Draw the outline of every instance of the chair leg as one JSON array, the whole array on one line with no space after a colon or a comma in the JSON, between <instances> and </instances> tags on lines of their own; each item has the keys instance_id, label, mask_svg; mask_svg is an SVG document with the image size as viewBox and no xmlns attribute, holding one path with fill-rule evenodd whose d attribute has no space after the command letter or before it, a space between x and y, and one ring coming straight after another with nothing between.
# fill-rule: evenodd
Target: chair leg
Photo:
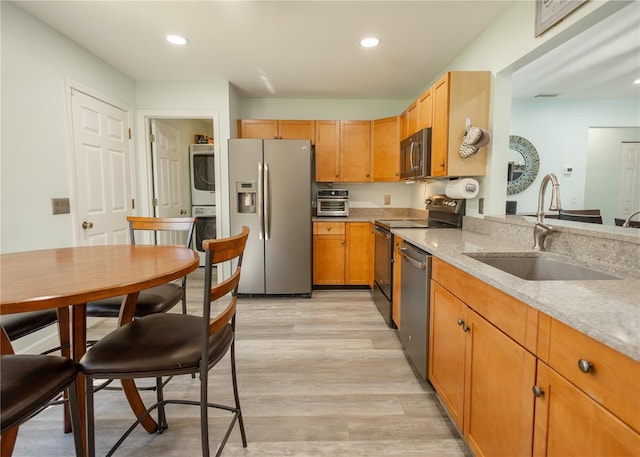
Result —
<instances>
[{"instance_id":1,"label":"chair leg","mask_svg":"<svg viewBox=\"0 0 640 457\"><path fill-rule=\"evenodd\" d=\"M208 423L208 367L205 361L201 360L200 381L200 404L201 426L201 437L202 453L203 457L210 457L209 446Z\"/></svg>"},{"instance_id":2,"label":"chair leg","mask_svg":"<svg viewBox=\"0 0 640 457\"><path fill-rule=\"evenodd\" d=\"M85 383L86 387L85 392L86 400L85 398L86 408L86 429L87 441L86 445L87 449L87 457L95 457L95 428L94 405L94 401L93 378L86 376Z\"/></svg>"},{"instance_id":3,"label":"chair leg","mask_svg":"<svg viewBox=\"0 0 640 457\"><path fill-rule=\"evenodd\" d=\"M245 431L241 409L238 391L236 371L235 354L235 338L230 347L230 352L231 370L235 405L238 411L238 421L242 439L243 447L247 448L247 443Z\"/></svg>"},{"instance_id":4,"label":"chair leg","mask_svg":"<svg viewBox=\"0 0 640 457\"><path fill-rule=\"evenodd\" d=\"M17 437L19 427L15 426L4 433L0 438L0 453L1 457L10 457L12 455Z\"/></svg>"},{"instance_id":5,"label":"chair leg","mask_svg":"<svg viewBox=\"0 0 640 457\"><path fill-rule=\"evenodd\" d=\"M156 388L158 408L158 429L157 433L161 433L168 428L168 424L166 418L164 403L163 386L163 382L162 377L156 377Z\"/></svg>"},{"instance_id":6,"label":"chair leg","mask_svg":"<svg viewBox=\"0 0 640 457\"><path fill-rule=\"evenodd\" d=\"M70 417L72 429L74 437L75 452L77 457L83 456L83 449L81 432L79 408L77 390L75 380L69 387L68 391L69 393L69 401L67 404L70 411Z\"/></svg>"}]
</instances>

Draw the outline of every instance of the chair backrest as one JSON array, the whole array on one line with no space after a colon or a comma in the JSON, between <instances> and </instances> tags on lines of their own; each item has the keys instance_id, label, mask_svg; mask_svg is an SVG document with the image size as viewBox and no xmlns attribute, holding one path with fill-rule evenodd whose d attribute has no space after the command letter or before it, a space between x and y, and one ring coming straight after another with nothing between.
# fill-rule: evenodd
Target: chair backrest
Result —
<instances>
[{"instance_id":1,"label":"chair backrest","mask_svg":"<svg viewBox=\"0 0 640 457\"><path fill-rule=\"evenodd\" d=\"M558 215L558 219L562 220L566 220L582 222L602 224L603 222L599 208L594 210L560 210Z\"/></svg>"},{"instance_id":2,"label":"chair backrest","mask_svg":"<svg viewBox=\"0 0 640 457\"><path fill-rule=\"evenodd\" d=\"M136 245L135 231L148 231L153 232L154 236L153 241L157 244L170 244L174 245L183 244L188 248L190 246L193 236L196 219L195 217L173 218L162 218L148 217L130 216L126 218L129 223L131 243ZM158 239L163 232L165 235L164 239Z\"/></svg>"},{"instance_id":3,"label":"chair backrest","mask_svg":"<svg viewBox=\"0 0 640 457\"><path fill-rule=\"evenodd\" d=\"M229 322L235 328L235 313L237 301L237 292L240 276L243 255L249 233L249 227L243 226L241 233L227 238L207 240L203 241L202 245L206 254L205 271L205 283L203 316L209 327L208 335L213 334ZM213 285L213 266L226 261L235 261L235 269L229 278ZM225 296L232 293L230 302L224 310L212 318L211 313L211 303Z\"/></svg>"}]
</instances>

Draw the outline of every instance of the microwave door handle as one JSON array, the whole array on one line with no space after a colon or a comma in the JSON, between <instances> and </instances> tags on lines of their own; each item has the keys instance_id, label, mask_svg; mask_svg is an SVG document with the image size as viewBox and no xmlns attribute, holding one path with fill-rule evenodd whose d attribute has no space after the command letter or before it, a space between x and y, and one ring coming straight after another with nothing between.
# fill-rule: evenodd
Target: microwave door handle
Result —
<instances>
[{"instance_id":1,"label":"microwave door handle","mask_svg":"<svg viewBox=\"0 0 640 457\"><path fill-rule=\"evenodd\" d=\"M420 148L420 144L417 142L412 142L411 145L411 167L413 171L419 170L420 165L419 154ZM415 151L417 148L417 164L413 161L414 157Z\"/></svg>"},{"instance_id":2,"label":"microwave door handle","mask_svg":"<svg viewBox=\"0 0 640 457\"><path fill-rule=\"evenodd\" d=\"M269 168L267 163L265 163L264 168L264 225L265 240L270 240L270 225L271 219L270 200L269 187L270 189L269 174Z\"/></svg>"},{"instance_id":3,"label":"microwave door handle","mask_svg":"<svg viewBox=\"0 0 640 457\"><path fill-rule=\"evenodd\" d=\"M264 195L263 163L259 161L258 166L258 203L257 201L258 209L259 235L259 239L262 240L264 239L264 213L263 209Z\"/></svg>"},{"instance_id":4,"label":"microwave door handle","mask_svg":"<svg viewBox=\"0 0 640 457\"><path fill-rule=\"evenodd\" d=\"M416 169L414 168L413 159L413 154L414 146L415 142L411 142L409 155L410 157L410 169L412 170Z\"/></svg>"}]
</instances>

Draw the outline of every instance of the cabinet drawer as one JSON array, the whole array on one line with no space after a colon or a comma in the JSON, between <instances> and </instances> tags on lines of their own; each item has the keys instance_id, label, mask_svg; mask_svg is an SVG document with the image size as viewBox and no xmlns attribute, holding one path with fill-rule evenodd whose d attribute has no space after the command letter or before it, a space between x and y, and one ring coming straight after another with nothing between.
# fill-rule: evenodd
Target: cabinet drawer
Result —
<instances>
[{"instance_id":1,"label":"cabinet drawer","mask_svg":"<svg viewBox=\"0 0 640 457\"><path fill-rule=\"evenodd\" d=\"M345 234L345 222L317 222L313 224L314 228L313 235L340 235Z\"/></svg>"},{"instance_id":2,"label":"cabinet drawer","mask_svg":"<svg viewBox=\"0 0 640 457\"><path fill-rule=\"evenodd\" d=\"M532 353L535 353L537 346L537 338L538 312L524 303L470 275L440 259L434 257L432 269L432 279L438 282L474 310Z\"/></svg>"},{"instance_id":3,"label":"cabinet drawer","mask_svg":"<svg viewBox=\"0 0 640 457\"><path fill-rule=\"evenodd\" d=\"M640 363L633 360L554 319L548 319L541 319L540 338L544 338L545 328L548 324L548 364L584 392L637 431L640 431ZM587 373L583 372L579 365L580 361L588 362L592 365Z\"/></svg>"}]
</instances>

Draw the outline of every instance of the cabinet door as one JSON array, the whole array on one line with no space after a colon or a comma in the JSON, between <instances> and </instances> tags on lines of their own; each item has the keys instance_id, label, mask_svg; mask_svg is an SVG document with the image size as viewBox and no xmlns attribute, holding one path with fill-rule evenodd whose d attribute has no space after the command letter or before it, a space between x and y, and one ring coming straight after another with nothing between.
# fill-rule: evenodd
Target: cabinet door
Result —
<instances>
[{"instance_id":1,"label":"cabinet door","mask_svg":"<svg viewBox=\"0 0 640 457\"><path fill-rule=\"evenodd\" d=\"M311 120L281 120L279 123L279 137L282 139L295 139L310 140L315 145L315 122Z\"/></svg>"},{"instance_id":2,"label":"cabinet door","mask_svg":"<svg viewBox=\"0 0 640 457\"><path fill-rule=\"evenodd\" d=\"M238 121L238 138L265 139L274 139L278 138L278 121L274 120L260 120L244 119Z\"/></svg>"},{"instance_id":3,"label":"cabinet door","mask_svg":"<svg viewBox=\"0 0 640 457\"><path fill-rule=\"evenodd\" d=\"M400 177L400 152L399 117L391 117L373 121L372 127L373 131L373 143L372 147L373 167L373 182L399 181Z\"/></svg>"},{"instance_id":4,"label":"cabinet door","mask_svg":"<svg viewBox=\"0 0 640 457\"><path fill-rule=\"evenodd\" d=\"M337 234L333 235L313 235L313 283L317 285L340 285L344 284L345 272L345 238L344 234Z\"/></svg>"},{"instance_id":5,"label":"cabinet door","mask_svg":"<svg viewBox=\"0 0 640 457\"><path fill-rule=\"evenodd\" d=\"M340 126L339 121L316 121L316 142L315 153L316 181L321 182L335 182L340 180L340 171L339 167L340 161Z\"/></svg>"},{"instance_id":6,"label":"cabinet door","mask_svg":"<svg viewBox=\"0 0 640 457\"><path fill-rule=\"evenodd\" d=\"M432 127L432 113L433 109L432 96L432 91L430 87L419 97L418 102L418 130Z\"/></svg>"},{"instance_id":7,"label":"cabinet door","mask_svg":"<svg viewBox=\"0 0 640 457\"><path fill-rule=\"evenodd\" d=\"M407 109L407 122L408 136L418 131L418 105L417 101L410 105Z\"/></svg>"},{"instance_id":8,"label":"cabinet door","mask_svg":"<svg viewBox=\"0 0 640 457\"><path fill-rule=\"evenodd\" d=\"M399 236L395 235L394 238L393 261L393 281L392 288L393 292L392 295L392 319L399 330L401 327L401 261L402 257L400 253L400 248L403 241Z\"/></svg>"},{"instance_id":9,"label":"cabinet door","mask_svg":"<svg viewBox=\"0 0 640 457\"><path fill-rule=\"evenodd\" d=\"M345 284L354 285L368 285L370 281L372 262L371 244L370 239L372 235L369 222L351 222L346 224L346 261L345 268L346 272L345 279Z\"/></svg>"},{"instance_id":10,"label":"cabinet door","mask_svg":"<svg viewBox=\"0 0 640 457\"><path fill-rule=\"evenodd\" d=\"M468 318L464 320L468 330L466 340L464 435L475 456L525 456L531 454L533 435L532 425L534 418L534 398L532 392L536 374L536 358L522 347L472 310L468 309Z\"/></svg>"},{"instance_id":11,"label":"cabinet door","mask_svg":"<svg viewBox=\"0 0 640 457\"><path fill-rule=\"evenodd\" d=\"M341 128L340 155L340 181L345 182L370 182L371 121L340 121Z\"/></svg>"},{"instance_id":12,"label":"cabinet door","mask_svg":"<svg viewBox=\"0 0 640 457\"><path fill-rule=\"evenodd\" d=\"M533 451L534 456L564 457L637 456L640 448L640 435L585 394L544 363L539 360L536 386L542 390L542 395L536 398L535 437Z\"/></svg>"},{"instance_id":13,"label":"cabinet door","mask_svg":"<svg viewBox=\"0 0 640 457\"><path fill-rule=\"evenodd\" d=\"M447 74L432 87L433 105L432 128L431 174L433 177L446 176L447 172L446 164L448 151L449 111L449 75Z\"/></svg>"},{"instance_id":14,"label":"cabinet door","mask_svg":"<svg viewBox=\"0 0 640 457\"><path fill-rule=\"evenodd\" d=\"M436 390L454 422L461 432L463 428L465 343L465 333L458 321L465 319L466 305L435 281L431 281L430 301L429 346L429 379Z\"/></svg>"}]
</instances>

